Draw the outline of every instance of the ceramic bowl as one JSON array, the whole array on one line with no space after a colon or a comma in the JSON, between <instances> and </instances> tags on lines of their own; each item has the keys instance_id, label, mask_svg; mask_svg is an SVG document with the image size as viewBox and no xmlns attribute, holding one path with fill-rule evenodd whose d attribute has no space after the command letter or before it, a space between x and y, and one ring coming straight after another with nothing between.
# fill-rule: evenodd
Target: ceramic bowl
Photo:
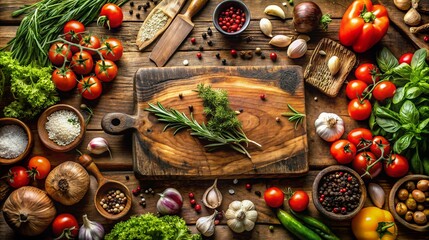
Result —
<instances>
[{"instance_id":1,"label":"ceramic bowl","mask_svg":"<svg viewBox=\"0 0 429 240\"><path fill-rule=\"evenodd\" d=\"M33 147L34 141L32 133L30 129L25 123L18 119L14 118L0 118L0 127L6 125L17 125L22 128L28 137L28 143L25 149L20 155L15 158L1 158L0 156L0 165L8 165L16 163L20 161L28 155Z\"/></svg>"},{"instance_id":2,"label":"ceramic bowl","mask_svg":"<svg viewBox=\"0 0 429 240\"><path fill-rule=\"evenodd\" d=\"M52 106L45 110L39 117L37 126L39 137L44 146L45 146L51 150L57 152L66 152L71 150L77 147L83 139L85 131L85 120L82 114L75 108L69 105L65 104L59 104ZM48 131L46 130L45 125L48 120L47 118L53 113L60 110L67 110L71 111L77 115L79 121L80 129L80 133L74 140L74 141L64 146L59 145L50 139L48 135Z\"/></svg>"},{"instance_id":3,"label":"ceramic bowl","mask_svg":"<svg viewBox=\"0 0 429 240\"><path fill-rule=\"evenodd\" d=\"M352 218L361 210L364 205L366 198L367 194L365 185L362 179L357 172L350 168L345 166L339 165L335 165L326 168L319 172L314 181L312 189L312 194L313 202L317 210L325 216L333 220L341 221L348 220ZM347 212L346 214L339 213L335 213L328 211L324 208L319 200L318 190L322 179L324 176L334 172L345 172L349 173L357 179L361 193L361 194L358 206L351 212Z\"/></svg>"},{"instance_id":4,"label":"ceramic bowl","mask_svg":"<svg viewBox=\"0 0 429 240\"><path fill-rule=\"evenodd\" d=\"M214 11L213 16L213 23L216 29L221 33L227 36L236 36L243 32L248 26L251 18L250 11L248 8L242 1L238 0L225 0L217 5ZM240 9L244 12L246 17L245 21L242 26L239 31L233 32L228 32L222 29L222 28L219 24L219 17L220 13L231 7L232 7Z\"/></svg>"},{"instance_id":5,"label":"ceramic bowl","mask_svg":"<svg viewBox=\"0 0 429 240\"><path fill-rule=\"evenodd\" d=\"M419 225L415 223L408 222L402 217L398 215L395 209L396 208L396 204L395 204L398 200L396 196L399 189L404 188L404 186L408 181L412 181L416 184L419 180L424 179L429 180L429 176L425 175L407 175L396 182L391 189L389 196L389 200L388 205L389 205L389 209L396 221L400 223L406 227L413 230L422 232L427 231L429 231L429 221L424 225Z\"/></svg>"}]
</instances>

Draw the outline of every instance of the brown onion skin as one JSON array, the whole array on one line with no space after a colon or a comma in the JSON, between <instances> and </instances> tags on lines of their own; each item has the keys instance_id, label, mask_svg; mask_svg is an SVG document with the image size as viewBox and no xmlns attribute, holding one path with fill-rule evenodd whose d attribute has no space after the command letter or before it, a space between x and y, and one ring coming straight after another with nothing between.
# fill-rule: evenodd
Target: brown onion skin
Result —
<instances>
[{"instance_id":1,"label":"brown onion skin","mask_svg":"<svg viewBox=\"0 0 429 240\"><path fill-rule=\"evenodd\" d=\"M300 3L294 7L293 12L293 23L296 31L300 33L308 33L318 29L320 25L320 21L322 16L322 12L320 8L316 3L309 1L305 2Z\"/></svg>"}]
</instances>

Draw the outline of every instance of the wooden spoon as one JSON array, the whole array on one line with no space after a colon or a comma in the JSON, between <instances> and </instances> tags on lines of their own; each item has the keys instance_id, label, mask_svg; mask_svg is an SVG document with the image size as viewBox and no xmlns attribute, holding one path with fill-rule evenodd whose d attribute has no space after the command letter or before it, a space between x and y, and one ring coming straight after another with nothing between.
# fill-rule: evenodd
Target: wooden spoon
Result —
<instances>
[{"instance_id":1,"label":"wooden spoon","mask_svg":"<svg viewBox=\"0 0 429 240\"><path fill-rule=\"evenodd\" d=\"M91 157L86 154L82 154L78 159L79 163L95 176L99 185L94 198L94 204L98 212L104 217L111 220L116 220L126 215L130 209L132 204L132 197L129 189L122 183L118 181L108 179L103 176L96 165ZM117 214L108 213L100 204L101 199L106 197L110 190L119 190L125 194L127 200L123 210Z\"/></svg>"}]
</instances>

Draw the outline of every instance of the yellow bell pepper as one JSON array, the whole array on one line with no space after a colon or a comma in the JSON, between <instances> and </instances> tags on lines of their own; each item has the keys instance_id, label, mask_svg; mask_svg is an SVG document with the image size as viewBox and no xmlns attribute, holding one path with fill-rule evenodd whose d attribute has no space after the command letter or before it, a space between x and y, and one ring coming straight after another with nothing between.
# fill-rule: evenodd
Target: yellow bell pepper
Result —
<instances>
[{"instance_id":1,"label":"yellow bell pepper","mask_svg":"<svg viewBox=\"0 0 429 240\"><path fill-rule=\"evenodd\" d=\"M397 227L394 221L392 214L388 211L375 207L366 207L361 210L352 220L352 230L355 236L359 240L392 240L396 239L397 235Z\"/></svg>"}]
</instances>

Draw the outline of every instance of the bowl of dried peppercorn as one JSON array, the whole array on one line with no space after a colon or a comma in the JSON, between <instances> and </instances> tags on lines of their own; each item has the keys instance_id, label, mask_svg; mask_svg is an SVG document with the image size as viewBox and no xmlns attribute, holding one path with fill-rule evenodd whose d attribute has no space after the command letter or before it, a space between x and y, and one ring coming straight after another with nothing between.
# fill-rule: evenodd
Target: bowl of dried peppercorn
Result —
<instances>
[{"instance_id":1,"label":"bowl of dried peppercorn","mask_svg":"<svg viewBox=\"0 0 429 240\"><path fill-rule=\"evenodd\" d=\"M248 26L250 22L250 11L246 5L242 1L238 0L225 0L217 5L214 11L213 16L213 23L216 29L221 33L228 36L236 36L243 32Z\"/></svg>"},{"instance_id":2,"label":"bowl of dried peppercorn","mask_svg":"<svg viewBox=\"0 0 429 240\"><path fill-rule=\"evenodd\" d=\"M354 217L363 207L366 199L366 188L364 182L357 172L348 167L340 165L335 165L326 168L319 172L313 183L313 193L312 191L313 202L317 210L328 218L341 221L344 220L348 220Z\"/></svg>"}]
</instances>

